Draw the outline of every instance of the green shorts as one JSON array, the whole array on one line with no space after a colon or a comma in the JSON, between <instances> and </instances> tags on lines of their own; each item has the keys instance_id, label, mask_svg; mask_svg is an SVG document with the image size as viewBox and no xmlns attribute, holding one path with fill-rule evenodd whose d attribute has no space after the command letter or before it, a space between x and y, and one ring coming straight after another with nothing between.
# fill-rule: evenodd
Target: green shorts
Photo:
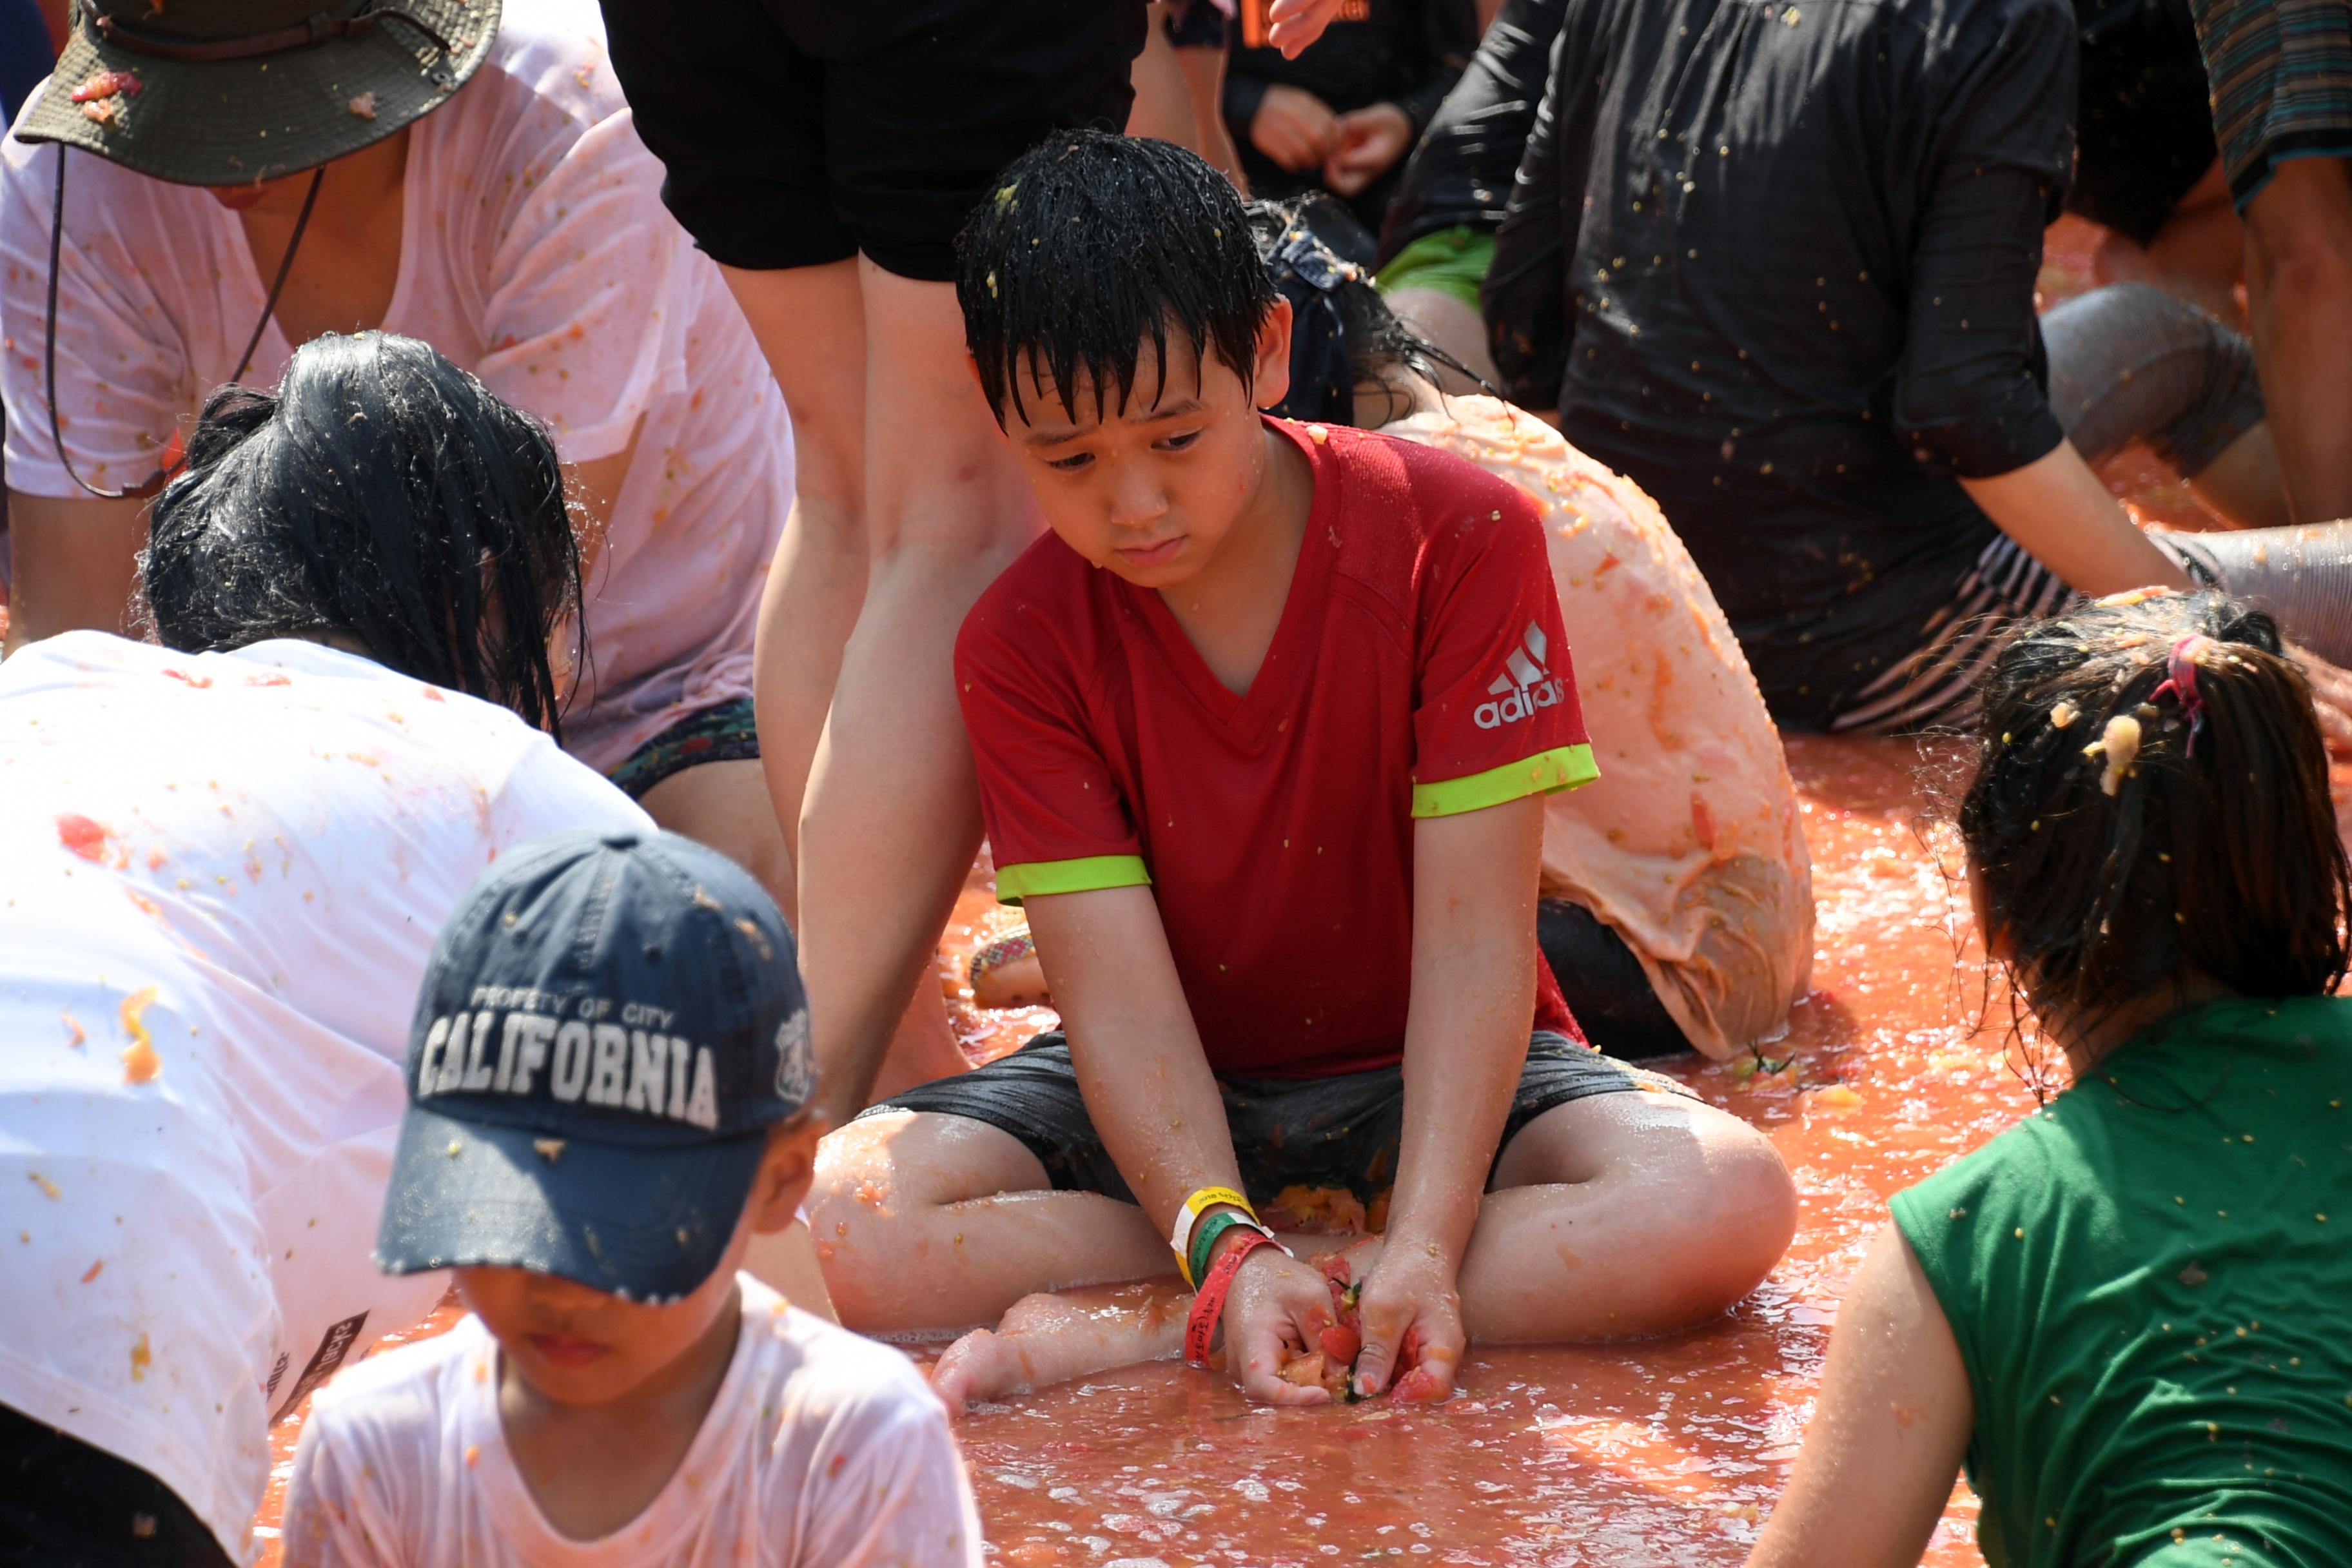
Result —
<instances>
[{"instance_id":1,"label":"green shorts","mask_svg":"<svg viewBox=\"0 0 2352 1568\"><path fill-rule=\"evenodd\" d=\"M1429 289L1456 298L1475 310L1479 308L1481 289L1491 265L1496 247L1495 236L1488 231L1460 226L1423 236L1403 247L1375 277L1375 285L1384 295L1407 288Z\"/></svg>"}]
</instances>

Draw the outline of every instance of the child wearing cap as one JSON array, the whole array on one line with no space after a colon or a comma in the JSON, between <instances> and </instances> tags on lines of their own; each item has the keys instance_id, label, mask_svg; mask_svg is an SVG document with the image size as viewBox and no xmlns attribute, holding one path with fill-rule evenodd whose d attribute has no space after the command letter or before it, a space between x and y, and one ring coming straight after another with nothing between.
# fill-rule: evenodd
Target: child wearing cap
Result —
<instances>
[{"instance_id":1,"label":"child wearing cap","mask_svg":"<svg viewBox=\"0 0 2352 1568\"><path fill-rule=\"evenodd\" d=\"M410 1096L378 1240L378 1265L394 1275L451 1268L471 1315L446 1335L371 1361L320 1393L299 1446L283 1521L287 1568L660 1564L681 1568L753 1563L803 1568L980 1563L981 1537L971 1490L940 1405L904 1356L799 1311L739 1268L753 1236L786 1226L808 1186L821 1120L808 1106L815 1081L792 937L758 882L718 853L671 834L553 834L500 859L441 933L411 1029Z\"/></svg>"},{"instance_id":2,"label":"child wearing cap","mask_svg":"<svg viewBox=\"0 0 2352 1568\"><path fill-rule=\"evenodd\" d=\"M1023 1296L1071 1284L1179 1274L1199 1286L1186 1333L1204 1352L1220 1327L1246 1392L1273 1403L1449 1390L1467 1337L1541 1342L1656 1332L1717 1314L1769 1271L1794 1228L1795 1194L1769 1142L1735 1118L1591 1050L1538 955L1535 918L1546 795L1595 777L1536 502L1521 490L1454 456L1380 435L1264 417L1286 394L1291 327L1231 185L1196 156L1163 142L1071 132L1008 167L963 231L959 292L978 375L1052 529L981 596L959 632L956 670L1002 898L1023 900L1064 1028L978 1070L897 1095L826 1142L814 1210L827 1280L845 1321L871 1332L935 1330L997 1317ZM1343 1187L1386 1217L1385 1239L1360 1256L1360 1343L1341 1333L1325 1276L1268 1244L1250 1206L1295 1185ZM1578 649L1621 679L1608 645Z\"/></svg>"}]
</instances>

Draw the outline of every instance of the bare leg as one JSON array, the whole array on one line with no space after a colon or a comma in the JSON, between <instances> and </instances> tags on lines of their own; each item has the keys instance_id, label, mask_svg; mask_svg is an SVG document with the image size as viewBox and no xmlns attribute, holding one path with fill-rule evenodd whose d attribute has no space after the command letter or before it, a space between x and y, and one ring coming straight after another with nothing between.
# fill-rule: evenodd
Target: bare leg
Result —
<instances>
[{"instance_id":1,"label":"bare leg","mask_svg":"<svg viewBox=\"0 0 2352 1568\"><path fill-rule=\"evenodd\" d=\"M976 1400L992 1400L1120 1367L1179 1356L1192 1296L1171 1282L1089 1289L1027 1296L1013 1304L994 1330L977 1329L953 1343L931 1370L932 1387L951 1413Z\"/></svg>"},{"instance_id":2,"label":"bare leg","mask_svg":"<svg viewBox=\"0 0 2352 1568\"><path fill-rule=\"evenodd\" d=\"M1223 47L1188 46L1173 51L1193 99L1195 121L1202 137L1201 154L1222 172L1245 198L1248 194L1247 181L1223 114L1223 89L1227 60L1226 51Z\"/></svg>"},{"instance_id":3,"label":"bare leg","mask_svg":"<svg viewBox=\"0 0 2352 1568\"><path fill-rule=\"evenodd\" d=\"M753 875L781 905L792 889L793 865L760 763L738 759L702 763L673 773L648 790L639 802L660 826L720 851Z\"/></svg>"},{"instance_id":4,"label":"bare leg","mask_svg":"<svg viewBox=\"0 0 2352 1568\"><path fill-rule=\"evenodd\" d=\"M2188 488L2205 508L2237 529L2284 527L2289 522L2275 444L2267 420L2247 431L2195 476L2187 478Z\"/></svg>"},{"instance_id":5,"label":"bare leg","mask_svg":"<svg viewBox=\"0 0 2352 1568\"><path fill-rule=\"evenodd\" d=\"M795 855L807 784L849 637L866 595L870 548L866 523L866 323L858 262L847 262L767 273L724 269L793 410L798 493L762 597L755 652L755 697L767 788L787 855ZM957 1046L936 986L918 986L895 1026L877 1086L887 1094L968 1067ZM803 929L797 888L789 864L782 880L767 882L797 933ZM845 1118L864 1104L844 1100L830 1106L835 1118Z\"/></svg>"},{"instance_id":6,"label":"bare leg","mask_svg":"<svg viewBox=\"0 0 2352 1568\"><path fill-rule=\"evenodd\" d=\"M2146 249L2114 231L2105 230L2092 258L2095 278L2101 284L2135 281L2153 284L2235 327L2242 319L2235 288L2245 260L2244 234L2230 198L2219 159L2175 208Z\"/></svg>"},{"instance_id":7,"label":"bare leg","mask_svg":"<svg viewBox=\"0 0 2352 1568\"><path fill-rule=\"evenodd\" d=\"M796 1221L779 1233L754 1236L744 1259L744 1269L784 1297L789 1303L832 1321L839 1321L815 1255L808 1226Z\"/></svg>"},{"instance_id":8,"label":"bare leg","mask_svg":"<svg viewBox=\"0 0 2352 1568\"><path fill-rule=\"evenodd\" d=\"M1536 1342L1594 1341L1669 1331L1720 1313L1752 1289L1780 1258L1795 1230L1794 1184L1768 1139L1730 1114L1675 1096L1623 1092L1575 1101L1538 1117L1507 1148L1461 1270L1465 1321L1474 1341ZM1172 1279L1172 1259L1136 1208L1094 1195L1044 1192L1045 1173L1026 1149L999 1130L959 1117L903 1113L868 1119L825 1141L813 1205L819 1250L845 1323L869 1331L910 1331L994 1319L1022 1302L1022 1320L1001 1322L993 1336L1058 1334L1079 1321L1084 1301L1055 1308L1022 1298L1107 1279ZM1068 1347L1050 1350L1033 1339L1013 1353L982 1341L963 1353L965 1387L1003 1390L1158 1356L1165 1328L1131 1311L1095 1315Z\"/></svg>"},{"instance_id":9,"label":"bare leg","mask_svg":"<svg viewBox=\"0 0 2352 1568\"><path fill-rule=\"evenodd\" d=\"M2252 321L2258 363L2291 516L2295 522L2314 522L2352 515L2352 393L2343 368L2352 358L2352 167L2341 159L2313 157L2286 161L2249 204L2245 214L2247 273Z\"/></svg>"},{"instance_id":10,"label":"bare leg","mask_svg":"<svg viewBox=\"0 0 2352 1568\"><path fill-rule=\"evenodd\" d=\"M1798 1205L1792 1181L1767 1137L1726 1111L1677 1097L1644 1092L1599 1096L1562 1105L1536 1119L1505 1149L1460 1274L1465 1326L1473 1341L1533 1342L1592 1341L1662 1332L1691 1325L1725 1310L1769 1273L1794 1235Z\"/></svg>"},{"instance_id":11,"label":"bare leg","mask_svg":"<svg viewBox=\"0 0 2352 1568\"><path fill-rule=\"evenodd\" d=\"M1691 1101L1643 1092L1595 1097L1558 1108L1531 1122L1507 1148L1479 1219L1461 1276L1465 1323L1475 1342L1590 1342L1669 1331L1720 1313L1755 1287L1779 1259L1795 1231L1796 1196L1788 1173L1764 1135L1725 1112ZM934 1369L934 1386L952 1408L1179 1352L1190 1296L1172 1281L1024 1297L995 1328L965 1335ZM1379 1240L1285 1237L1303 1258L1346 1247L1360 1279L1377 1263Z\"/></svg>"},{"instance_id":12,"label":"bare leg","mask_svg":"<svg viewBox=\"0 0 2352 1568\"><path fill-rule=\"evenodd\" d=\"M1096 1194L1051 1191L1045 1168L1022 1142L988 1123L950 1115L889 1111L856 1121L824 1140L809 1205L820 1258L844 1323L866 1333L956 1330L996 1321L1023 1297L1077 1286L1176 1276L1170 1248L1136 1206Z\"/></svg>"},{"instance_id":13,"label":"bare leg","mask_svg":"<svg viewBox=\"0 0 2352 1568\"><path fill-rule=\"evenodd\" d=\"M1162 139L1207 156L1190 86L1162 25L1167 5L1156 0L1149 7L1145 47L1130 68L1135 98L1125 130L1128 136Z\"/></svg>"},{"instance_id":14,"label":"bare leg","mask_svg":"<svg viewBox=\"0 0 2352 1568\"><path fill-rule=\"evenodd\" d=\"M789 852L797 853L798 822L809 773L847 640L865 594L868 553L864 515L865 415L865 320L856 261L762 273L723 268L783 393L793 419L796 454L796 498L763 595L757 633L755 689L762 763ZM798 924L797 900L788 888L778 896L787 914Z\"/></svg>"},{"instance_id":15,"label":"bare leg","mask_svg":"<svg viewBox=\"0 0 2352 1568\"><path fill-rule=\"evenodd\" d=\"M866 427L871 434L866 487L871 558L865 603L845 650L801 816L802 948L828 1108L840 1120L865 1103L887 1044L934 948L981 837L976 783L950 674L952 640L971 603L1040 531L1034 500L986 407L962 347L961 319L950 285L901 279L861 260L866 332Z\"/></svg>"},{"instance_id":16,"label":"bare leg","mask_svg":"<svg viewBox=\"0 0 2352 1568\"><path fill-rule=\"evenodd\" d=\"M659 826L720 850L757 877L794 924L793 866L770 793L770 778L757 763L734 759L685 769L666 778L646 793L642 803ZM879 1087L886 1094L966 1070L970 1065L955 1040L938 984L919 985L893 1036Z\"/></svg>"}]
</instances>

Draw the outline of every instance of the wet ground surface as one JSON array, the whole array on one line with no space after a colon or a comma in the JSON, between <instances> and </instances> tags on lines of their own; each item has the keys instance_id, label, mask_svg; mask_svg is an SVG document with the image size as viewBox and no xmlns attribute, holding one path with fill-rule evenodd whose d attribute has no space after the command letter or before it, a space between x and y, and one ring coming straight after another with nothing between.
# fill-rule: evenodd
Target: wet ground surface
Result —
<instances>
[{"instance_id":1,"label":"wet ground surface","mask_svg":"<svg viewBox=\"0 0 2352 1568\"><path fill-rule=\"evenodd\" d=\"M1673 1070L1707 1098L1768 1131L1798 1178L1805 1206L1797 1245L1764 1287L1729 1318L1702 1332L1604 1348L1473 1351L1456 1400L1436 1408L1381 1405L1282 1415L1255 1411L1210 1374L1161 1364L1044 1392L968 1417L962 1433L992 1543L1012 1564L1292 1563L1402 1557L1457 1563L1706 1564L1739 1563L1781 1484L1810 1410L1836 1303L1888 1194L1988 1138L2033 1102L2017 1059L2005 1056L2006 1003L1995 999L1992 1029L1973 1028L1986 1000L1975 951L1955 936L1967 921L1920 816L1951 755L1898 742L1799 739L1790 747L1814 857L1820 925L1813 992L1766 1056L1780 1073L1686 1063ZM1972 1502L1957 1497L1927 1562L1974 1563Z\"/></svg>"},{"instance_id":2,"label":"wet ground surface","mask_svg":"<svg viewBox=\"0 0 2352 1568\"><path fill-rule=\"evenodd\" d=\"M1670 1069L1709 1100L1768 1131L1798 1179L1804 1208L1796 1244L1765 1285L1721 1323L1672 1339L1580 1349L1473 1349L1457 1398L1438 1407L1366 1406L1279 1415L1254 1409L1211 1374L1161 1363L1039 1393L969 1416L961 1430L993 1556L1006 1564L1135 1568L1420 1559L1437 1563L1638 1567L1739 1563L1786 1477L1810 1412L1839 1298L1891 1194L1990 1137L2033 1103L2032 1049L2011 1040L2006 994L1985 981L1936 799L1950 785L1958 752L1906 742L1796 737L1788 751L1804 805L1819 915L1812 992L1764 1056L1776 1071L1686 1062ZM2133 449L2106 464L2104 477L2146 522L2200 526L2196 503L2151 458ZM941 949L949 984L972 950L1013 921L974 879ZM981 1014L957 1006L970 1055L985 1060L1052 1023L1050 1011ZM2069 221L2054 230L2042 284L2047 300L2088 285L2088 232ZM1939 1568L1975 1563L1972 1498L1957 1492L1924 1562ZM272 1527L299 1417L274 1434L280 1464L261 1523ZM440 1331L456 1315L447 1308L399 1341Z\"/></svg>"},{"instance_id":3,"label":"wet ground surface","mask_svg":"<svg viewBox=\"0 0 2352 1568\"><path fill-rule=\"evenodd\" d=\"M1799 1180L1805 1209L1795 1247L1761 1289L1717 1326L1669 1339L1597 1348L1473 1350L1457 1398L1437 1408L1380 1405L1281 1415L1252 1410L1228 1384L1172 1364L1138 1368L973 1413L961 1430L990 1538L999 1561L1027 1565L1279 1564L1395 1556L1455 1563L1717 1564L1739 1563L1781 1484L1808 1416L1838 1299L1889 1194L1990 1136L2032 1103L2018 1051L2003 1052L2007 1008L1996 994L1990 1029L1973 1027L1987 1001L1962 900L1946 876L1955 858L1925 815L1953 755L1906 742L1799 738L1789 748L1804 805L1820 915L1812 993L1765 1055L1779 1073L1685 1062L1671 1069L1712 1101L1768 1130ZM1011 921L976 879L948 934L943 973ZM978 1015L957 1012L975 1058L997 1055L1053 1021L1047 1011ZM1973 1564L1971 1503L1957 1496L1927 1562ZM299 1428L290 1421L275 1433L283 1462Z\"/></svg>"}]
</instances>

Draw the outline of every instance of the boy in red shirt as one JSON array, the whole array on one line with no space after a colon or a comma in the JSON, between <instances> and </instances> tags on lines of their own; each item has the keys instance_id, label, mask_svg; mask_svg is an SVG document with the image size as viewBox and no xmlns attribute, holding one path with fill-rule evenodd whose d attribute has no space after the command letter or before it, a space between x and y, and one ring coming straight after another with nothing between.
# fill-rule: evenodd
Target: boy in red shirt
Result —
<instances>
[{"instance_id":1,"label":"boy in red shirt","mask_svg":"<svg viewBox=\"0 0 2352 1568\"><path fill-rule=\"evenodd\" d=\"M1208 164L1170 144L1081 132L1057 136L1008 169L961 237L959 292L977 374L1052 527L975 605L958 638L956 672L1003 899L1024 902L1065 1027L982 1069L897 1096L830 1141L819 1171L816 1234L843 1321L877 1332L963 1327L1041 1289L1178 1272L1202 1288L1196 1322L1222 1305L1229 1363L1252 1395L1291 1405L1329 1397L1277 1374L1319 1343L1334 1306L1320 1272L1259 1241L1249 1199L1300 1184L1391 1197L1385 1238L1363 1278L1352 1394L1380 1394L1417 1364L1416 1392L1447 1389L1468 1334L1539 1342L1658 1332L1720 1311L1763 1277L1793 1232L1794 1189L1772 1146L1745 1123L1589 1049L1537 952L1534 920L1544 795L1595 777L1539 524L1528 498L1463 460L1408 442L1261 416L1286 391L1290 315L1269 284L1237 198Z\"/></svg>"}]
</instances>

